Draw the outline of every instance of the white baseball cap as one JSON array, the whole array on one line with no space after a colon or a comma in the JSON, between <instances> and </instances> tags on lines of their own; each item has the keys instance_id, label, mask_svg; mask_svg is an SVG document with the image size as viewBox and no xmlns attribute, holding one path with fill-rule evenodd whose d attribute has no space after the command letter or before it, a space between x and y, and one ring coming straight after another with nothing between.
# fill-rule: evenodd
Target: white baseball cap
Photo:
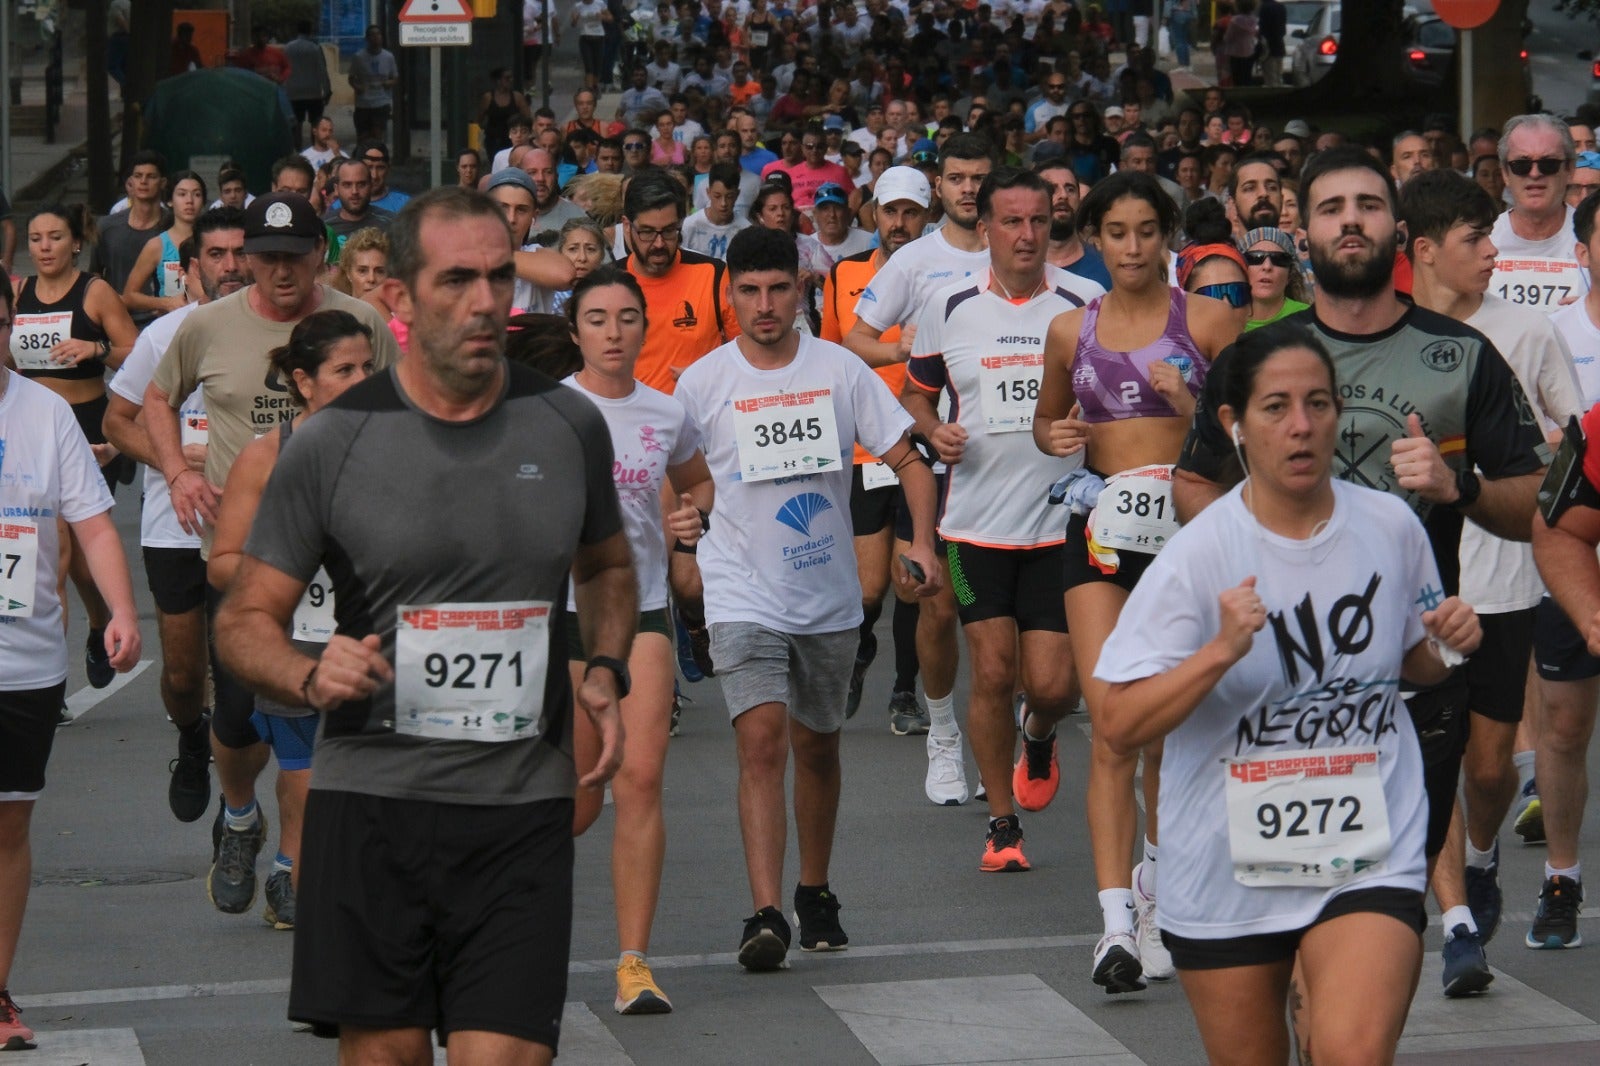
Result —
<instances>
[{"instance_id":1,"label":"white baseball cap","mask_svg":"<svg viewBox=\"0 0 1600 1066\"><path fill-rule=\"evenodd\" d=\"M927 178L919 169L903 165L887 168L879 178L875 187L874 197L878 202L886 204L901 200L909 200L924 208L929 207L931 200L931 188Z\"/></svg>"}]
</instances>

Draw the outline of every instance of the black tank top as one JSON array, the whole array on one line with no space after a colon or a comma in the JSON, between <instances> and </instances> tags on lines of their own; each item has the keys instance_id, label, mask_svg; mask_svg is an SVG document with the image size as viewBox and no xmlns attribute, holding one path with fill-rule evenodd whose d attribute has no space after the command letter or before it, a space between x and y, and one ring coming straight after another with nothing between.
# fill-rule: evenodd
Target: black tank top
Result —
<instances>
[{"instance_id":1,"label":"black tank top","mask_svg":"<svg viewBox=\"0 0 1600 1066\"><path fill-rule=\"evenodd\" d=\"M491 93L490 105L484 111L483 139L492 159L494 153L510 145L509 128L510 120L519 113L514 97L503 106L497 103Z\"/></svg>"},{"instance_id":2,"label":"black tank top","mask_svg":"<svg viewBox=\"0 0 1600 1066\"><path fill-rule=\"evenodd\" d=\"M69 336L74 339L88 340L97 344L108 339L106 333L90 318L85 309L85 299L88 288L97 279L96 275L80 271L68 292L58 301L47 304L39 299L36 292L36 278L30 277L24 280L16 299L15 312L18 316L49 313L70 310L72 314ZM24 377L90 380L103 379L105 369L103 358L98 357L59 370L21 370Z\"/></svg>"}]
</instances>

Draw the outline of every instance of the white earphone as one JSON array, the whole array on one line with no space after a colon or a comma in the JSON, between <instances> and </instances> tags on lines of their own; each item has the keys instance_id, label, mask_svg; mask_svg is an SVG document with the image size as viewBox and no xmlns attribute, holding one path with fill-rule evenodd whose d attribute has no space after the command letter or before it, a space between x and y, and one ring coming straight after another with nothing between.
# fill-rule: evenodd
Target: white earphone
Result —
<instances>
[{"instance_id":1,"label":"white earphone","mask_svg":"<svg viewBox=\"0 0 1600 1066\"><path fill-rule=\"evenodd\" d=\"M1235 422L1232 427L1232 436L1233 440L1236 444L1241 445L1244 443L1239 425Z\"/></svg>"}]
</instances>

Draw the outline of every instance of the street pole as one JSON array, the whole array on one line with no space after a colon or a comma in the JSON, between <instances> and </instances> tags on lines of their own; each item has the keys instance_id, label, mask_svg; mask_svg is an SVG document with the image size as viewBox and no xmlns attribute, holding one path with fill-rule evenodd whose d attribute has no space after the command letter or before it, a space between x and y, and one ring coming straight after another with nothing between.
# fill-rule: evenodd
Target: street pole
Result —
<instances>
[{"instance_id":1,"label":"street pole","mask_svg":"<svg viewBox=\"0 0 1600 1066\"><path fill-rule=\"evenodd\" d=\"M5 94L4 107L0 111L0 184L9 196L15 196L17 191L13 184L11 148L12 143L10 94L11 90L11 22L14 15L10 4L0 14L0 91Z\"/></svg>"},{"instance_id":2,"label":"street pole","mask_svg":"<svg viewBox=\"0 0 1600 1066\"><path fill-rule=\"evenodd\" d=\"M542 42L541 55L542 74L541 83L541 94L544 108L551 108L551 72L550 68L553 49L551 15L550 11L551 5L550 0L545 0L542 9L543 31L541 37Z\"/></svg>"},{"instance_id":3,"label":"street pole","mask_svg":"<svg viewBox=\"0 0 1600 1066\"><path fill-rule=\"evenodd\" d=\"M431 46L429 50L430 90L430 130L431 136L430 159L430 187L437 187L441 184L442 174L442 144L441 139L442 117L442 91L441 54L439 46Z\"/></svg>"},{"instance_id":4,"label":"street pole","mask_svg":"<svg viewBox=\"0 0 1600 1066\"><path fill-rule=\"evenodd\" d=\"M1473 71L1473 30L1461 30L1458 49L1460 77L1460 116L1458 128L1463 137L1469 137L1474 126Z\"/></svg>"}]
</instances>

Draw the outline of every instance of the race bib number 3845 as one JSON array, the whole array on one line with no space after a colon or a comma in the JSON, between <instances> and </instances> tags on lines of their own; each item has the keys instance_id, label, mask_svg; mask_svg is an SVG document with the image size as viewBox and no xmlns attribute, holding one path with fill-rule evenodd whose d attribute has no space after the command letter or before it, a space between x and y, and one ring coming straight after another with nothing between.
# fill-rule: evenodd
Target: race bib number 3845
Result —
<instances>
[{"instance_id":1,"label":"race bib number 3845","mask_svg":"<svg viewBox=\"0 0 1600 1066\"><path fill-rule=\"evenodd\" d=\"M829 388L734 400L733 421L741 481L749 482L838 470L842 464L837 420Z\"/></svg>"},{"instance_id":2,"label":"race bib number 3845","mask_svg":"<svg viewBox=\"0 0 1600 1066\"><path fill-rule=\"evenodd\" d=\"M1383 868L1391 848L1390 827L1380 773L1380 751L1375 747L1354 747L1323 751L1284 752L1270 757L1227 762L1226 800L1230 845L1235 881L1248 886L1330 887L1343 884L1358 874Z\"/></svg>"},{"instance_id":3,"label":"race bib number 3845","mask_svg":"<svg viewBox=\"0 0 1600 1066\"><path fill-rule=\"evenodd\" d=\"M398 612L396 641L395 730L400 734L436 739L500 742L537 738L544 729L543 704L548 658L551 603L534 601L486 603L448 603L402 606Z\"/></svg>"}]
</instances>

